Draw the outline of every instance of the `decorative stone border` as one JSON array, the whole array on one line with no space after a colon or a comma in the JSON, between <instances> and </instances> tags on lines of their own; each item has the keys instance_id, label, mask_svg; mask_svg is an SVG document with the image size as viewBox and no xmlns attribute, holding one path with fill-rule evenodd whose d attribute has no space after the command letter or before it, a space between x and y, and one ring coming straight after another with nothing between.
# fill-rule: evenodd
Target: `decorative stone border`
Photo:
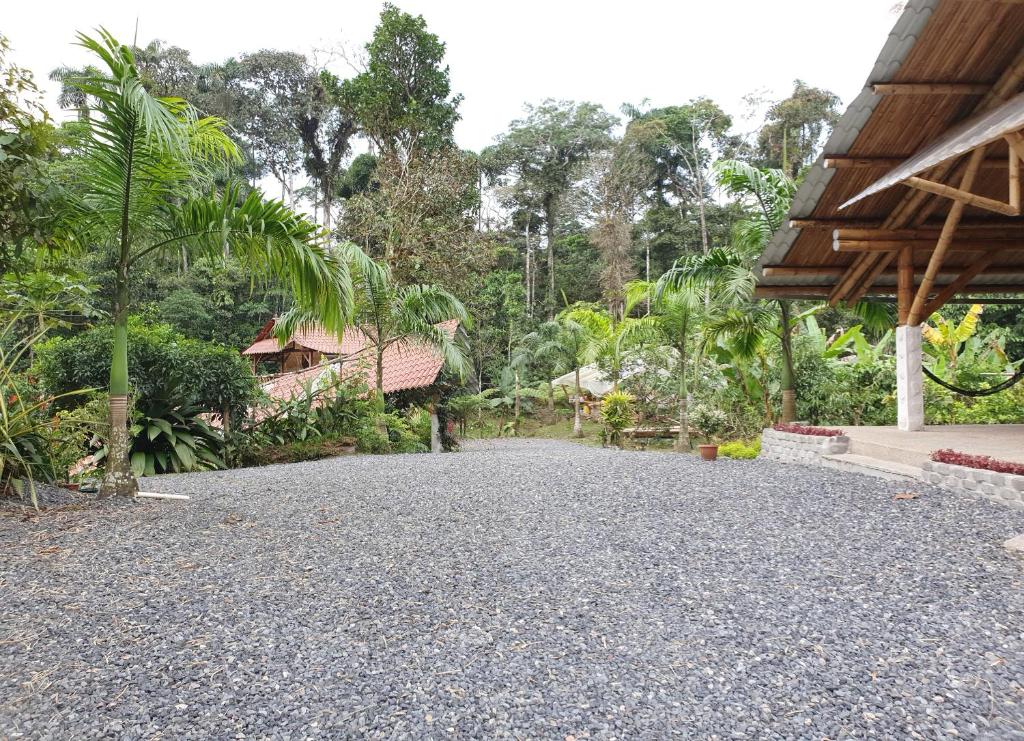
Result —
<instances>
[{"instance_id":1,"label":"decorative stone border","mask_svg":"<svg viewBox=\"0 0 1024 741\"><path fill-rule=\"evenodd\" d=\"M922 464L922 479L929 483L954 491L978 494L1002 503L1024 508L1024 475L1017 475L932 461L928 461Z\"/></svg>"},{"instance_id":2,"label":"decorative stone border","mask_svg":"<svg viewBox=\"0 0 1024 741\"><path fill-rule=\"evenodd\" d=\"M821 456L848 453L850 441L849 437L841 435L827 437L778 431L771 428L765 428L762 433L760 457L785 462L819 464Z\"/></svg>"}]
</instances>

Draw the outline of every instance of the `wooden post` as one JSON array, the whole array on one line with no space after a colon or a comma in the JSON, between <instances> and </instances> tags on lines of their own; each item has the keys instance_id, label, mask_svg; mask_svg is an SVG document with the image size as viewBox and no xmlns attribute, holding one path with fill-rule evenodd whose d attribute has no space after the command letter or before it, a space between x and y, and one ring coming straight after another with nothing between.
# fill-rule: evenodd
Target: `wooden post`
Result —
<instances>
[{"instance_id":1,"label":"wooden post","mask_svg":"<svg viewBox=\"0 0 1024 741\"><path fill-rule=\"evenodd\" d=\"M1010 145L1008 154L1009 160L1009 204L1019 212L1021 207L1020 161L1019 153Z\"/></svg>"},{"instance_id":2,"label":"wooden post","mask_svg":"<svg viewBox=\"0 0 1024 741\"><path fill-rule=\"evenodd\" d=\"M914 278L913 259L913 251L911 247L904 247L898 252L897 284L898 324L902 326L907 324L913 299Z\"/></svg>"},{"instance_id":3,"label":"wooden post","mask_svg":"<svg viewBox=\"0 0 1024 741\"><path fill-rule=\"evenodd\" d=\"M925 274L915 296L908 319L908 325L918 325L923 320L922 313L936 276L955 233L966 203L962 200L954 200L951 206L937 243L927 267ZM985 147L981 146L972 152L960 186L960 191L969 191L985 154Z\"/></svg>"}]
</instances>

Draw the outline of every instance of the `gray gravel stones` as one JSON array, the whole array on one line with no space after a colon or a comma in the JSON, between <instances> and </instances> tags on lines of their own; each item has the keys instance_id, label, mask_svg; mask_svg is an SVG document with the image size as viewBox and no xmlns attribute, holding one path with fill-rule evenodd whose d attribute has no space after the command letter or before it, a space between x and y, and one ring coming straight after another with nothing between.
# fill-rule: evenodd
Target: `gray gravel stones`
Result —
<instances>
[{"instance_id":1,"label":"gray gravel stones","mask_svg":"<svg viewBox=\"0 0 1024 741\"><path fill-rule=\"evenodd\" d=\"M925 487L917 499L893 501L903 485L818 468L605 450L566 443L516 440L472 448L461 454L342 458L303 464L150 479L145 489L192 494L192 502L101 503L91 508L0 515L0 737L464 737L642 737L791 738L1024 737L1024 563L1000 546L1024 529L1024 513Z\"/></svg>"}]
</instances>

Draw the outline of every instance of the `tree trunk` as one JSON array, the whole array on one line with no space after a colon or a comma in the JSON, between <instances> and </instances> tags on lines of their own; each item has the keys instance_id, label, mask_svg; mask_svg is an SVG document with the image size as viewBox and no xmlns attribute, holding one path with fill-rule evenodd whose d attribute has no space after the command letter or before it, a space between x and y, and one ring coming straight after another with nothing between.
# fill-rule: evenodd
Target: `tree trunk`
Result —
<instances>
[{"instance_id":1,"label":"tree trunk","mask_svg":"<svg viewBox=\"0 0 1024 741\"><path fill-rule=\"evenodd\" d=\"M553 384L549 378L547 385L548 389L547 398L547 407L548 421L551 422L555 419L554 394Z\"/></svg>"},{"instance_id":2,"label":"tree trunk","mask_svg":"<svg viewBox=\"0 0 1024 741\"><path fill-rule=\"evenodd\" d=\"M115 277L114 337L109 390L109 412L110 430L107 444L108 450L104 476L99 492L101 497L118 496L134 496L138 491L138 484L128 462L131 442L128 427L128 363L127 350L128 288L126 263L122 260Z\"/></svg>"},{"instance_id":3,"label":"tree trunk","mask_svg":"<svg viewBox=\"0 0 1024 741\"><path fill-rule=\"evenodd\" d=\"M440 423L437 412L438 400L436 396L432 399L430 406L431 445L431 453L439 453L443 452L443 447L440 430Z\"/></svg>"},{"instance_id":4,"label":"tree trunk","mask_svg":"<svg viewBox=\"0 0 1024 741\"><path fill-rule=\"evenodd\" d=\"M518 435L521 408L520 393L520 374L518 368L515 372L514 420L513 425L514 434Z\"/></svg>"},{"instance_id":5,"label":"tree trunk","mask_svg":"<svg viewBox=\"0 0 1024 741\"><path fill-rule=\"evenodd\" d=\"M557 302L555 271L555 250L554 246L555 236L555 225L557 210L556 197L552 194L548 194L544 200L545 222L548 256L548 277L549 281L548 294L548 318L553 319Z\"/></svg>"},{"instance_id":6,"label":"tree trunk","mask_svg":"<svg viewBox=\"0 0 1024 741\"><path fill-rule=\"evenodd\" d=\"M376 349L375 378L375 391L377 396L381 411L383 411L384 392L383 389L383 349L378 345Z\"/></svg>"},{"instance_id":7,"label":"tree trunk","mask_svg":"<svg viewBox=\"0 0 1024 741\"><path fill-rule=\"evenodd\" d=\"M576 366L575 373L575 387L574 410L573 436L578 438L583 436L581 409L581 402L580 369Z\"/></svg>"},{"instance_id":8,"label":"tree trunk","mask_svg":"<svg viewBox=\"0 0 1024 741\"><path fill-rule=\"evenodd\" d=\"M781 347L784 361L781 376L782 398L782 407L781 422L786 423L793 422L796 418L796 406L795 379L791 340L790 317L790 306L788 301L779 301L781 321Z\"/></svg>"},{"instance_id":9,"label":"tree trunk","mask_svg":"<svg viewBox=\"0 0 1024 741\"><path fill-rule=\"evenodd\" d=\"M700 228L702 241L702 249L705 256L709 254L709 243L706 223L703 169L698 147L699 143L696 131L696 126L691 126L691 137L695 164L694 171L696 182L698 206Z\"/></svg>"},{"instance_id":10,"label":"tree trunk","mask_svg":"<svg viewBox=\"0 0 1024 741\"><path fill-rule=\"evenodd\" d=\"M678 452L690 451L692 447L688 427L688 397L687 370L687 358L685 352L680 352L680 374L678 392L679 397L678 408L678 414L679 430L675 446Z\"/></svg>"}]
</instances>

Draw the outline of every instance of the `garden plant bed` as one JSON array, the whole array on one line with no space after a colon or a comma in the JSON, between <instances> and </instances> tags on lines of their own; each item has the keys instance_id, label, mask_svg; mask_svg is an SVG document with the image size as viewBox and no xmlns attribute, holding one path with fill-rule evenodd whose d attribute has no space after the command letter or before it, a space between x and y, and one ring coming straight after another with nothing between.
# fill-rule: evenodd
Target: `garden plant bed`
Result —
<instances>
[{"instance_id":1,"label":"garden plant bed","mask_svg":"<svg viewBox=\"0 0 1024 741\"><path fill-rule=\"evenodd\" d=\"M970 455L950 450L939 450L932 454L932 460L924 463L922 467L922 476L924 480L950 490L971 494L981 495L1018 508L1024 508L1024 472L1024 464L997 460L985 455Z\"/></svg>"},{"instance_id":2,"label":"garden plant bed","mask_svg":"<svg viewBox=\"0 0 1024 741\"><path fill-rule=\"evenodd\" d=\"M278 736L663 737L682 732L702 737L976 737L1009 738L1024 724L1020 666L1024 660L1024 568L1000 544L1024 529L1024 514L921 485L914 500L892 499L907 487L818 467L779 467L771 461L719 461L711 467L692 457L606 450L560 442L516 439L470 443L456 455L353 456L306 463L146 479L144 489L192 495L191 502L105 502L89 508L0 516L0 595L8 617L0 636L0 737Z\"/></svg>"},{"instance_id":3,"label":"garden plant bed","mask_svg":"<svg viewBox=\"0 0 1024 741\"><path fill-rule=\"evenodd\" d=\"M783 462L815 464L820 463L823 456L847 453L850 443L849 438L837 430L827 430L830 434L794 432L776 427L763 429L761 449L759 457ZM823 428L803 428L820 430Z\"/></svg>"}]
</instances>

